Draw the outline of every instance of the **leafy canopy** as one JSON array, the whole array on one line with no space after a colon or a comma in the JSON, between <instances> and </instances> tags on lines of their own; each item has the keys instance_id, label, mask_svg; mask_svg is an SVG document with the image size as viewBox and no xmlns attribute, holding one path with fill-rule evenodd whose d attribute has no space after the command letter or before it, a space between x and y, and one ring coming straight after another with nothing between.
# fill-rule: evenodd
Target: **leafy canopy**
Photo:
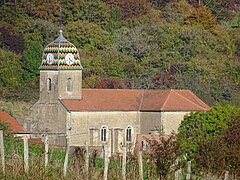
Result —
<instances>
[{"instance_id":1,"label":"leafy canopy","mask_svg":"<svg viewBox=\"0 0 240 180\"><path fill-rule=\"evenodd\" d=\"M240 108L230 105L216 105L212 107L210 111L202 112L193 112L189 114L191 115L185 116L185 117L180 126L178 130L179 132L177 135L178 140L180 144L180 149L182 154L187 154L187 155L189 159L193 159L195 153L199 150L199 146L201 142L207 140L205 141L211 140L217 138L220 134L222 130L228 128L229 125L231 120L235 115L240 114Z\"/></svg>"}]
</instances>

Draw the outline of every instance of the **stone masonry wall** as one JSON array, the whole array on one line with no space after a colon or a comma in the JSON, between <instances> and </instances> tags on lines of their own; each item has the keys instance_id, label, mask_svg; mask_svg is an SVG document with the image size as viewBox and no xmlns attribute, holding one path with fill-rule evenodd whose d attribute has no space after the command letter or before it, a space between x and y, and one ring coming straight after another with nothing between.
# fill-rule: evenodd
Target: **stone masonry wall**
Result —
<instances>
[{"instance_id":1,"label":"stone masonry wall","mask_svg":"<svg viewBox=\"0 0 240 180\"><path fill-rule=\"evenodd\" d=\"M182 120L184 119L184 115L189 114L187 113L191 113L188 111L180 111L176 112L162 112L161 117L163 126L163 130L165 134L171 134L173 132L177 133L177 130L180 125Z\"/></svg>"},{"instance_id":2,"label":"stone masonry wall","mask_svg":"<svg viewBox=\"0 0 240 180\"><path fill-rule=\"evenodd\" d=\"M125 144L125 131L128 125L131 125L133 129L133 135L132 139L135 140L136 133L139 133L139 120L137 117L138 112L134 111L120 111L122 112L116 111L109 111L107 112L70 112L70 118L68 124L68 128L71 128L70 136L71 138L70 145L75 146L84 146L86 141L90 145L90 138L92 136L94 139L92 140L93 146L100 146L104 145L100 141L100 130L103 125L105 125L109 128L107 132L108 136L107 144L110 152L115 152L121 150L121 145ZM91 136L90 136L90 131L93 131ZM115 145L117 141L118 145Z\"/></svg>"},{"instance_id":3,"label":"stone masonry wall","mask_svg":"<svg viewBox=\"0 0 240 180\"><path fill-rule=\"evenodd\" d=\"M58 93L58 72L56 71L46 71L42 70L41 72L40 70L40 94L39 103L57 103ZM51 89L49 92L48 87L48 81L49 77L51 80Z\"/></svg>"},{"instance_id":4,"label":"stone masonry wall","mask_svg":"<svg viewBox=\"0 0 240 180\"><path fill-rule=\"evenodd\" d=\"M149 134L151 130L161 130L161 112L141 112L140 121L140 133L143 134Z\"/></svg>"},{"instance_id":5,"label":"stone masonry wall","mask_svg":"<svg viewBox=\"0 0 240 180\"><path fill-rule=\"evenodd\" d=\"M63 70L59 71L59 80L60 82L59 87L59 95L60 99L81 99L82 97L82 70ZM67 80L70 78L72 81L72 92L67 92Z\"/></svg>"}]
</instances>

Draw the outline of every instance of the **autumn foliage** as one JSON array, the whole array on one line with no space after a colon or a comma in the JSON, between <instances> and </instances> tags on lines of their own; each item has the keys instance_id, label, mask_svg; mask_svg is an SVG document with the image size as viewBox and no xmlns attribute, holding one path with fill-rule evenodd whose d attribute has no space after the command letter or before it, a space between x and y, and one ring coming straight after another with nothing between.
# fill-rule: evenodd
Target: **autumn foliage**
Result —
<instances>
[{"instance_id":1,"label":"autumn foliage","mask_svg":"<svg viewBox=\"0 0 240 180\"><path fill-rule=\"evenodd\" d=\"M120 8L121 14L124 19L135 18L133 17L138 17L147 13L148 12L150 7L149 6L146 0L109 0L109 3L107 3L111 6L118 6Z\"/></svg>"},{"instance_id":2,"label":"autumn foliage","mask_svg":"<svg viewBox=\"0 0 240 180\"><path fill-rule=\"evenodd\" d=\"M13 28L14 27L8 26L0 26L0 46L1 48L6 50L10 50L16 53L22 53L24 49L24 40L22 36L17 34L16 33Z\"/></svg>"},{"instance_id":3,"label":"autumn foliage","mask_svg":"<svg viewBox=\"0 0 240 180\"><path fill-rule=\"evenodd\" d=\"M168 176L172 166L174 165L177 159L178 142L177 144L175 135L171 134L173 135L168 136L160 135L159 136L158 140L148 140L151 158L156 166L158 177L160 180L164 180L167 179Z\"/></svg>"},{"instance_id":4,"label":"autumn foliage","mask_svg":"<svg viewBox=\"0 0 240 180\"><path fill-rule=\"evenodd\" d=\"M124 80L115 78L104 78L102 79L96 84L95 88L104 89L122 89L126 87L126 82Z\"/></svg>"},{"instance_id":5,"label":"autumn foliage","mask_svg":"<svg viewBox=\"0 0 240 180\"><path fill-rule=\"evenodd\" d=\"M211 0L91 0L5 0L0 2L0 70L0 95L5 98L10 96L22 98L31 88L35 98L39 95L37 80L39 76L38 66L41 62L42 52L44 47L58 37L60 27L62 28L64 37L72 43L79 49L83 71L83 88L120 88L143 89L164 89L168 88L179 89L187 89L191 90L209 105L220 102L226 102L240 106L240 73L239 32L238 28L239 10L239 0ZM36 84L34 88L28 84ZM234 22L234 28L230 27ZM11 64L12 70L8 69ZM231 14L231 18L227 14ZM28 95L25 99L29 99Z\"/></svg>"},{"instance_id":6,"label":"autumn foliage","mask_svg":"<svg viewBox=\"0 0 240 180\"><path fill-rule=\"evenodd\" d=\"M204 29L212 31L214 30L217 24L217 22L215 18L212 14L211 10L204 6L202 6L196 9L192 12L191 13L185 20L185 24L187 25L191 25L191 26L195 25L199 25L203 27Z\"/></svg>"},{"instance_id":7,"label":"autumn foliage","mask_svg":"<svg viewBox=\"0 0 240 180\"><path fill-rule=\"evenodd\" d=\"M205 141L201 142L199 151L195 154L195 156L197 163L197 168L198 168L206 172L210 172L214 174L218 174L220 177L227 169L233 177L238 176L240 175L239 162L240 164L240 116L236 116L231 123L228 128L223 130L219 138L209 141Z\"/></svg>"}]
</instances>

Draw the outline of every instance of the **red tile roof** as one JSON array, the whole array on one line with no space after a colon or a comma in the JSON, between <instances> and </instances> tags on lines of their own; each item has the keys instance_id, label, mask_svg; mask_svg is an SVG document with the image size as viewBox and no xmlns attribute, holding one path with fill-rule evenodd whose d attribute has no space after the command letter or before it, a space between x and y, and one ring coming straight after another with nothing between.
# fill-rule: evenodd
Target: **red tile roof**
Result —
<instances>
[{"instance_id":1,"label":"red tile roof","mask_svg":"<svg viewBox=\"0 0 240 180\"><path fill-rule=\"evenodd\" d=\"M141 90L119 89L83 89L83 99L62 99L61 101L64 106L70 111L139 111L195 111L210 110L209 106L207 105L189 90Z\"/></svg>"},{"instance_id":2,"label":"red tile roof","mask_svg":"<svg viewBox=\"0 0 240 180\"><path fill-rule=\"evenodd\" d=\"M14 132L24 132L24 131L20 123L15 119L11 116L5 112L0 112L0 122L7 122L10 126L11 130Z\"/></svg>"}]
</instances>

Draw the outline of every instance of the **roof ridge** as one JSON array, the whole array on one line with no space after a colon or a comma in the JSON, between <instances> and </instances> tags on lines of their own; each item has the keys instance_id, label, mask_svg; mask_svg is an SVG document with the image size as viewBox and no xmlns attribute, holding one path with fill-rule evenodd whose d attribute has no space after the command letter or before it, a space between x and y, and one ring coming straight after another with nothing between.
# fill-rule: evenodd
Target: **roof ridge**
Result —
<instances>
[{"instance_id":1,"label":"roof ridge","mask_svg":"<svg viewBox=\"0 0 240 180\"><path fill-rule=\"evenodd\" d=\"M83 88L83 90L120 90L135 91L167 91L165 92L170 91L177 91L179 90L171 89L124 89L126 88L121 89L121 88L116 89L112 89L106 88L108 89L102 88L103 89L99 88Z\"/></svg>"},{"instance_id":2,"label":"roof ridge","mask_svg":"<svg viewBox=\"0 0 240 180\"><path fill-rule=\"evenodd\" d=\"M140 102L138 111L139 109L139 112L142 108L142 106L144 98L145 90L142 90L142 92L141 97L142 95Z\"/></svg>"},{"instance_id":3,"label":"roof ridge","mask_svg":"<svg viewBox=\"0 0 240 180\"><path fill-rule=\"evenodd\" d=\"M197 104L189 99L182 95L177 92L176 91L177 94L191 103L195 105L204 110L205 110L207 109ZM188 90L190 92L193 94L192 91Z\"/></svg>"},{"instance_id":4,"label":"roof ridge","mask_svg":"<svg viewBox=\"0 0 240 180\"><path fill-rule=\"evenodd\" d=\"M83 90L94 90L92 91L97 90L113 90L126 91L126 90L129 91L144 91L144 89L108 89L94 88L83 88Z\"/></svg>"},{"instance_id":5,"label":"roof ridge","mask_svg":"<svg viewBox=\"0 0 240 180\"><path fill-rule=\"evenodd\" d=\"M198 98L195 98L196 101L198 101L198 103L203 103L203 104L208 106L209 107L207 104L199 99L196 94L195 94L190 90L185 90L188 91L194 96Z\"/></svg>"},{"instance_id":6,"label":"roof ridge","mask_svg":"<svg viewBox=\"0 0 240 180\"><path fill-rule=\"evenodd\" d=\"M165 105L166 104L168 99L169 99L170 93L172 90L171 88L170 90L167 91L169 91L168 94L168 95L163 104L161 110L163 110Z\"/></svg>"}]
</instances>

